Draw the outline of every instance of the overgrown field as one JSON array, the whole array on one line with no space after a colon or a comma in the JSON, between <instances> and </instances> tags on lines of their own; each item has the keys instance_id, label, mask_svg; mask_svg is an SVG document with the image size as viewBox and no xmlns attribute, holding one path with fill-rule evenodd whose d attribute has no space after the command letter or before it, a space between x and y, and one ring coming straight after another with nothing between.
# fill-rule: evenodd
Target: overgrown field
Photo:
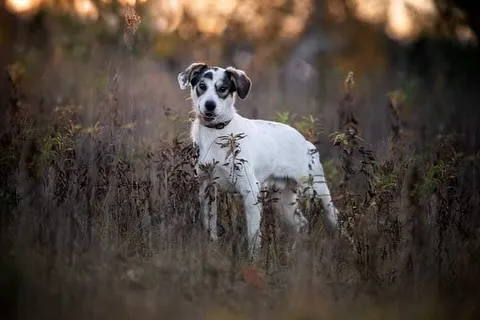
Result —
<instances>
[{"instance_id":1,"label":"overgrown field","mask_svg":"<svg viewBox=\"0 0 480 320\"><path fill-rule=\"evenodd\" d=\"M2 318L65 319L426 319L472 319L477 311L480 258L478 174L479 153L470 152L462 143L462 137L452 133L437 136L436 140L422 141L418 133L404 126L398 109L408 100L401 89L385 98L385 109L393 119L390 135L381 148L374 148L362 138L363 124L358 121L357 96L352 74L342 83L336 84L342 93L337 102L338 128L328 133L314 116L296 117L279 109L276 120L291 123L313 142L323 141L322 147L331 151L323 158L334 200L341 212L342 224L347 236L324 229L320 205L311 199L301 199L310 223L308 236L295 252L289 254L290 238L275 222L270 209L271 199L265 198L263 247L261 259L250 267L246 259L241 201L233 196L223 196L220 205L222 234L218 244L210 243L198 222L197 181L193 174L194 152L188 136L188 115L178 107L189 108L175 84L175 75L162 73L156 78L144 77L132 82L131 68L114 61L99 65L86 75L82 65L57 66L60 72L50 72L47 65L39 78L26 77L29 71L20 61L2 71L2 125L0 131L0 180L1 238L0 277ZM152 65L135 64L135 70L151 69Z\"/></svg>"}]
</instances>

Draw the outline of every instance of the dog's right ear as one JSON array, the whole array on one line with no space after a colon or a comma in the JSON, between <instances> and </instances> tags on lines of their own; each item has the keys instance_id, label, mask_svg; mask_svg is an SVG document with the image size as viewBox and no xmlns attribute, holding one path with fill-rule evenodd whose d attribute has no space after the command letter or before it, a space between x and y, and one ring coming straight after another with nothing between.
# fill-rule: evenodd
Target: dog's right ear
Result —
<instances>
[{"instance_id":1,"label":"dog's right ear","mask_svg":"<svg viewBox=\"0 0 480 320\"><path fill-rule=\"evenodd\" d=\"M183 71L179 73L177 78L179 85L182 90L187 88L191 81L198 73L203 71L208 66L204 63L192 63L188 68Z\"/></svg>"}]
</instances>

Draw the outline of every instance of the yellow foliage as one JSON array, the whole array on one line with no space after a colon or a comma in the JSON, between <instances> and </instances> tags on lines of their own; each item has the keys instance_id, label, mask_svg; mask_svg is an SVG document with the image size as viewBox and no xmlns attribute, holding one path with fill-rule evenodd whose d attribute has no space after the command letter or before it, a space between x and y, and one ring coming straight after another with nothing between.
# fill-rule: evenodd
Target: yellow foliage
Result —
<instances>
[{"instance_id":1,"label":"yellow foliage","mask_svg":"<svg viewBox=\"0 0 480 320\"><path fill-rule=\"evenodd\" d=\"M329 56L332 65L336 66L340 74L347 74L353 70L357 76L363 76L366 74L372 74L381 75L386 69L388 64L387 57L384 47L383 35L369 25L358 22L352 21L347 23L342 28L341 33L350 37L347 41L349 44L348 48L339 54L338 52L333 53Z\"/></svg>"},{"instance_id":2,"label":"yellow foliage","mask_svg":"<svg viewBox=\"0 0 480 320\"><path fill-rule=\"evenodd\" d=\"M174 56L177 52L181 39L177 35L173 34L166 34L168 35L163 35L159 36L155 42L153 50L155 54L159 56L164 57Z\"/></svg>"}]
</instances>

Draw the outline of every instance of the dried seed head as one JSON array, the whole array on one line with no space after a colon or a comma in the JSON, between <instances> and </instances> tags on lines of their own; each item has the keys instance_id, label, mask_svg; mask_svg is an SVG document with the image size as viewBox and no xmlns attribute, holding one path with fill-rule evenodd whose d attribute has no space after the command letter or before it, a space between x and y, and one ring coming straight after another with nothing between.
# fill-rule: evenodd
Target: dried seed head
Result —
<instances>
[{"instance_id":1,"label":"dried seed head","mask_svg":"<svg viewBox=\"0 0 480 320\"><path fill-rule=\"evenodd\" d=\"M344 86L345 92L346 94L350 94L353 89L355 85L354 78L354 72L352 71L350 71L347 76L345 82Z\"/></svg>"},{"instance_id":2,"label":"dried seed head","mask_svg":"<svg viewBox=\"0 0 480 320\"><path fill-rule=\"evenodd\" d=\"M135 34L141 21L141 20L140 16L136 12L134 7L126 7L123 11L125 23L124 42L127 47L131 47L133 42L133 37Z\"/></svg>"},{"instance_id":3,"label":"dried seed head","mask_svg":"<svg viewBox=\"0 0 480 320\"><path fill-rule=\"evenodd\" d=\"M124 17L126 25L126 29L134 34L135 33L137 29L139 24L141 23L141 19L133 7L126 7L124 10Z\"/></svg>"}]
</instances>

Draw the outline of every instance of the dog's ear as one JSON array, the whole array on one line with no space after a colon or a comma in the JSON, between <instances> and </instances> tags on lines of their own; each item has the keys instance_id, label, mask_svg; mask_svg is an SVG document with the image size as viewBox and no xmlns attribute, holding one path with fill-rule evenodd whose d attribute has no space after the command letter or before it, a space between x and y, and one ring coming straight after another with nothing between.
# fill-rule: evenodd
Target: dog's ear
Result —
<instances>
[{"instance_id":1,"label":"dog's ear","mask_svg":"<svg viewBox=\"0 0 480 320\"><path fill-rule=\"evenodd\" d=\"M191 81L198 73L204 71L202 70L208 67L205 63L192 63L188 68L183 71L179 73L177 78L179 85L182 90L187 88Z\"/></svg>"},{"instance_id":2,"label":"dog's ear","mask_svg":"<svg viewBox=\"0 0 480 320\"><path fill-rule=\"evenodd\" d=\"M250 79L246 74L244 71L230 67L226 67L226 71L230 76L231 80L234 82L236 91L238 96L242 99L245 99L248 95L250 91L252 83Z\"/></svg>"}]
</instances>

